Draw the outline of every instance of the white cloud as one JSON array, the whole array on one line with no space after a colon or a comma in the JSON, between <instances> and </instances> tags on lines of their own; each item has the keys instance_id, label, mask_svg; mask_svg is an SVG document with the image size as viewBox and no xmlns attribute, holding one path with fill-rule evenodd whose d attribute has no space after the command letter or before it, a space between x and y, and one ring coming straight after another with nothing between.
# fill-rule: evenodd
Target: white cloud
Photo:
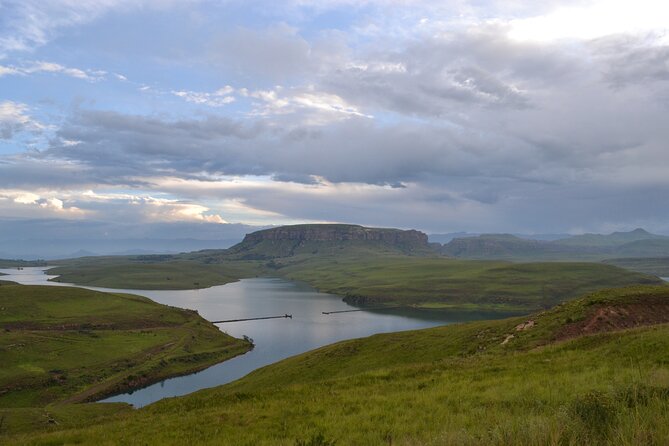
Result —
<instances>
[{"instance_id":1,"label":"white cloud","mask_svg":"<svg viewBox=\"0 0 669 446\"><path fill-rule=\"evenodd\" d=\"M4 66L0 65L0 77L7 75L17 75L22 74L21 71L20 71L13 67Z\"/></svg>"},{"instance_id":2,"label":"white cloud","mask_svg":"<svg viewBox=\"0 0 669 446\"><path fill-rule=\"evenodd\" d=\"M546 14L533 17L517 19L510 21L510 37L520 40L529 40L543 42L565 39L587 40L617 34L630 34L645 33L651 31L669 31L669 2L653 0L599 0L590 3L558 8ZM669 43L666 36L664 42Z\"/></svg>"},{"instance_id":3,"label":"white cloud","mask_svg":"<svg viewBox=\"0 0 669 446\"><path fill-rule=\"evenodd\" d=\"M61 218L76 218L88 216L87 212L73 205L68 198L68 194L61 191L51 191L47 190L33 191L29 191L13 189L0 189L0 209L10 213L14 216L28 217L33 216L45 217L54 216Z\"/></svg>"},{"instance_id":4,"label":"white cloud","mask_svg":"<svg viewBox=\"0 0 669 446\"><path fill-rule=\"evenodd\" d=\"M304 88L294 88L288 89L278 86L271 90L258 90L252 91L240 90L241 94L257 100L252 115L261 116L299 114L303 115L302 123L309 125L322 125L355 117L373 118L373 116L364 113L357 107L349 103L337 95L317 90L314 86L308 86Z\"/></svg>"},{"instance_id":5,"label":"white cloud","mask_svg":"<svg viewBox=\"0 0 669 446\"><path fill-rule=\"evenodd\" d=\"M44 61L34 61L18 66L0 66L0 77L7 75L20 75L25 76L38 73L52 73L61 74L75 78L85 80L91 82L105 79L107 72L100 70L83 69L68 67L57 63Z\"/></svg>"},{"instance_id":6,"label":"white cloud","mask_svg":"<svg viewBox=\"0 0 669 446\"><path fill-rule=\"evenodd\" d=\"M228 85L221 88L212 93L203 92L187 91L182 90L178 91L172 91L172 94L192 103L216 107L220 107L231 103L235 101L235 97L231 95L236 91L233 87Z\"/></svg>"},{"instance_id":7,"label":"white cloud","mask_svg":"<svg viewBox=\"0 0 669 446\"><path fill-rule=\"evenodd\" d=\"M17 132L25 130L38 132L47 128L29 115L29 108L26 104L9 101L2 101L0 104L0 139L10 139Z\"/></svg>"},{"instance_id":8,"label":"white cloud","mask_svg":"<svg viewBox=\"0 0 669 446\"><path fill-rule=\"evenodd\" d=\"M38 61L33 63L33 65L27 68L23 69L24 72L29 74L41 72L54 73L61 73L73 77L85 80L91 80L95 78L88 75L89 74L82 70L77 68L69 68L59 64L51 62Z\"/></svg>"},{"instance_id":9,"label":"white cloud","mask_svg":"<svg viewBox=\"0 0 669 446\"><path fill-rule=\"evenodd\" d=\"M142 194L113 193L100 193L89 190L77 193L77 200L81 202L82 207L107 208L113 209L130 220L135 220L153 222L173 222L184 221L224 224L228 222L219 214L211 211L209 207L196 203L182 200L154 197L150 193ZM92 203L97 203L97 206L92 206Z\"/></svg>"}]
</instances>

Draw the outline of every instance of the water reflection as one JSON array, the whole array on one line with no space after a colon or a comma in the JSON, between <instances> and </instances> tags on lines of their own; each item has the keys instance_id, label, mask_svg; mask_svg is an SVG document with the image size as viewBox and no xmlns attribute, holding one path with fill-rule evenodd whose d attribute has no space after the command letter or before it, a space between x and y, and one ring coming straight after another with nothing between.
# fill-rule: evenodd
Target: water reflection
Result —
<instances>
[{"instance_id":1,"label":"water reflection","mask_svg":"<svg viewBox=\"0 0 669 446\"><path fill-rule=\"evenodd\" d=\"M292 314L293 319L277 319L220 324L222 330L236 337L248 336L254 339L256 347L250 352L197 373L182 377L173 378L131 393L111 397L103 401L127 402L139 407L166 397L182 395L204 388L225 384L241 377L258 368L306 351L342 340L366 336L377 333L416 329L472 320L506 317L510 314L468 311L430 312L402 309L354 312L325 315L321 313L326 312L355 309L336 296L317 292L307 285L274 278L256 278L200 290L157 291L145 290L112 290L88 287L92 289L115 292L127 292L146 296L159 303L196 310L207 320L218 320ZM50 277L43 273L44 268L27 268L22 271L12 270L0 270L12 274L1 278L27 284L66 285L55 282L45 282Z\"/></svg>"}]
</instances>

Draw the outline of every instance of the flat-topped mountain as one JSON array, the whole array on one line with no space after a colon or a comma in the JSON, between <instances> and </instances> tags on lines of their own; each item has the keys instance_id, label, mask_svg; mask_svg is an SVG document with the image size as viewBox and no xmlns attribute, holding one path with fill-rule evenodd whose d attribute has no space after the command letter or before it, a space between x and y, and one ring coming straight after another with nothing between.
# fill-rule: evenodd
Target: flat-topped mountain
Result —
<instances>
[{"instance_id":1,"label":"flat-topped mountain","mask_svg":"<svg viewBox=\"0 0 669 446\"><path fill-rule=\"evenodd\" d=\"M264 240L288 240L311 241L346 241L350 240L369 241L380 241L393 244L415 244L427 245L428 241L427 235L417 230L403 230L387 228L370 228L356 225L336 224L305 224L299 225L283 226L254 232L246 235L242 243L252 243Z\"/></svg>"},{"instance_id":2,"label":"flat-topped mountain","mask_svg":"<svg viewBox=\"0 0 669 446\"><path fill-rule=\"evenodd\" d=\"M266 258L287 257L302 253L315 254L329 252L335 249L356 248L366 248L399 251L405 253L427 253L431 252L426 234L416 230L405 230L385 228L370 228L356 225L336 224L304 224L287 226L257 231L246 235L242 242L230 248L230 252L244 255L248 258Z\"/></svg>"}]
</instances>

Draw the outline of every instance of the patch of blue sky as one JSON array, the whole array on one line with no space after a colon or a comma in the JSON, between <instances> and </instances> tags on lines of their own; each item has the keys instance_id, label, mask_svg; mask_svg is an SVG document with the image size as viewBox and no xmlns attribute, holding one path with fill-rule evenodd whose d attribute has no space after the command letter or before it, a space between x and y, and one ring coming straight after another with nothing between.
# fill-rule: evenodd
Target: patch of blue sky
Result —
<instances>
[{"instance_id":1,"label":"patch of blue sky","mask_svg":"<svg viewBox=\"0 0 669 446\"><path fill-rule=\"evenodd\" d=\"M307 39L312 39L320 37L324 31L332 30L345 31L362 24L366 15L372 12L373 8L368 5L364 6L353 6L341 7L337 9L331 9L323 11L316 11L312 10L303 20L297 23L300 29L300 34Z\"/></svg>"}]
</instances>

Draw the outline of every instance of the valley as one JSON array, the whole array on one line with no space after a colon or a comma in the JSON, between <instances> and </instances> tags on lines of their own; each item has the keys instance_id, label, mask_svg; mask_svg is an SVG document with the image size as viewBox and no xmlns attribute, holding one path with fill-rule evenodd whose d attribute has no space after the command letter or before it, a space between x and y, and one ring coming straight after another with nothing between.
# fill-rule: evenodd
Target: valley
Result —
<instances>
[{"instance_id":1,"label":"valley","mask_svg":"<svg viewBox=\"0 0 669 446\"><path fill-rule=\"evenodd\" d=\"M240 243L226 250L209 250L173 255L87 258L53 262L57 267L50 272L61 276L56 280L83 285L116 288L157 289L190 289L222 284L249 277L281 277L305 282L319 290L344 297L347 302L361 306L380 305L408 305L433 308L469 308L529 311L552 306L566 299L605 287L662 283L657 277L625 270L608 264L576 262L513 263L497 260L470 260L445 257L436 253L428 243L425 235L418 232L370 228L348 225L301 225L260 231L249 235Z\"/></svg>"},{"instance_id":2,"label":"valley","mask_svg":"<svg viewBox=\"0 0 669 446\"><path fill-rule=\"evenodd\" d=\"M273 342L287 328L270 328L271 337L258 336L261 347L241 357L242 361L226 373L228 359L248 351L252 345L224 334L192 311L160 306L143 297L60 286L48 287L2 283L0 296L6 295L3 360L15 365L3 371L5 389L0 397L1 436L16 444L89 443L306 444L507 444L510 437L523 443L602 443L634 444L642 437L659 444L669 433L661 428L669 390L666 330L669 325L669 289L659 277L601 262L517 262L452 258L438 253L421 232L342 225L298 225L258 231L231 248L169 255L91 257L49 262L52 280L86 286L131 287L176 306L188 305L185 296L202 303L211 289L211 309L203 314L210 319L226 313L220 285L256 291L240 293L235 314L259 315L262 310L246 308L262 290L252 281L291 280L337 296L308 294L320 308L305 319L308 302L300 303L293 294L283 304L278 289L257 301L265 311L278 312L295 301L296 336L304 336L311 323L325 329L324 321L359 322L364 325L318 343L289 349ZM203 382L196 374L177 379L196 393L163 400L138 391L138 398L120 395L100 404L86 402L214 365ZM327 316L321 308L361 308L364 312ZM255 330L262 334L270 327L259 321ZM131 410L124 402L138 401L140 409ZM246 329L240 326L230 332L239 338ZM407 323L390 321L407 312Z\"/></svg>"},{"instance_id":3,"label":"valley","mask_svg":"<svg viewBox=\"0 0 669 446\"><path fill-rule=\"evenodd\" d=\"M72 443L82 439L100 444L140 444L144 442L253 445L338 444L460 445L549 444L664 444L669 438L666 406L669 402L669 351L668 347L669 287L636 287L598 292L534 315L497 321L485 321L399 333L385 334L338 343L265 367L232 384L172 400L166 400L134 412L122 412L93 426L62 430L55 426L52 433L18 433L10 439L23 444ZM654 308L653 315L633 312L633 308ZM603 314L608 315L597 324L591 324Z\"/></svg>"}]
</instances>

